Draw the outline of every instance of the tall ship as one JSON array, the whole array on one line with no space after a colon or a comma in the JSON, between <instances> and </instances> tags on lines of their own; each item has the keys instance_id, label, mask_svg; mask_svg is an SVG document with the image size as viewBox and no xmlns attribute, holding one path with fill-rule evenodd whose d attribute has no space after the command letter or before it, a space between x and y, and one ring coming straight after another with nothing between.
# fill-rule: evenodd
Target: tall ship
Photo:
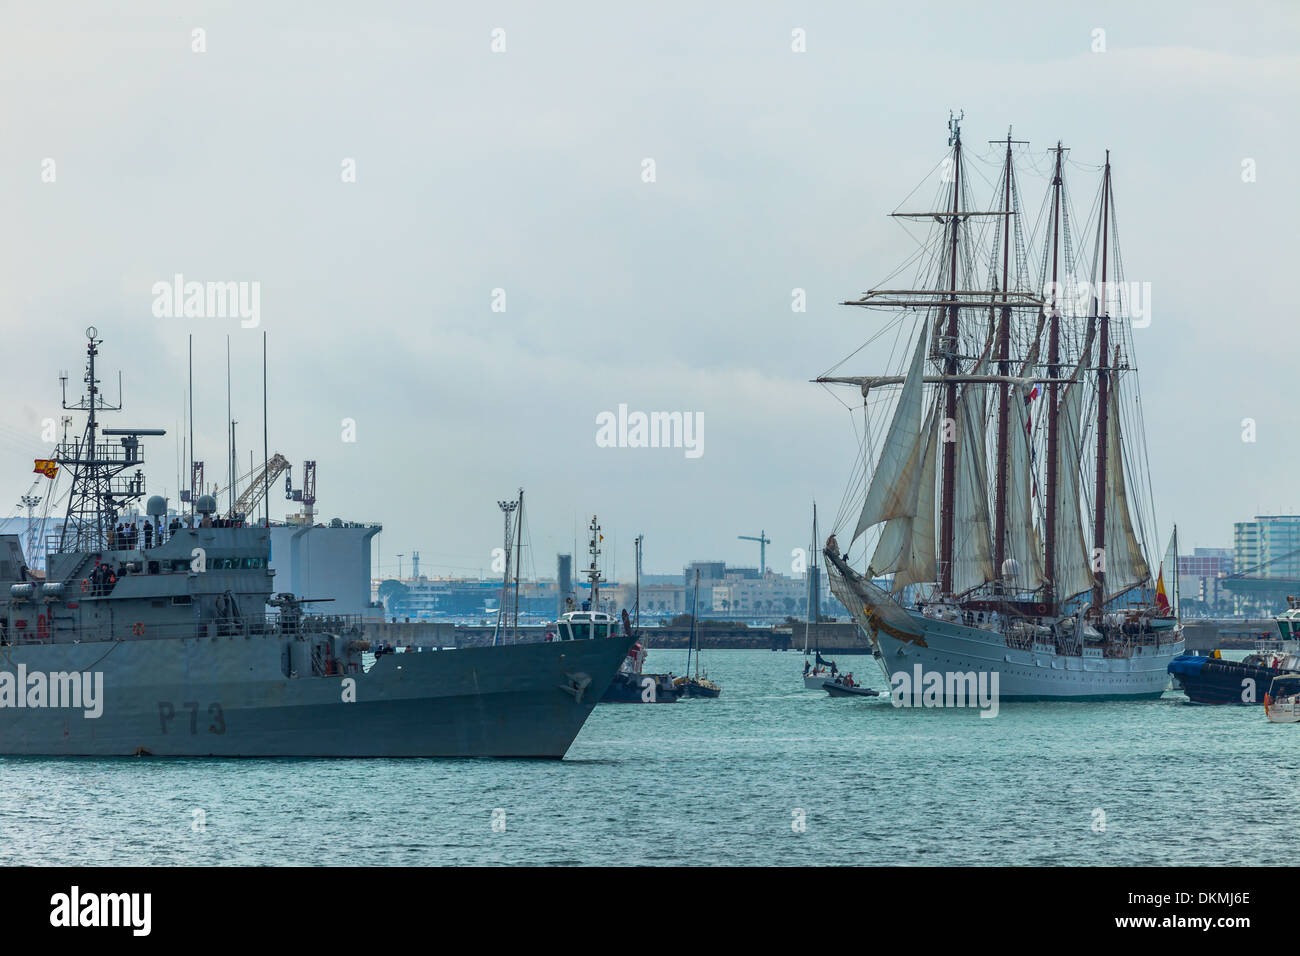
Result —
<instances>
[{"instance_id":1,"label":"tall ship","mask_svg":"<svg viewBox=\"0 0 1300 956\"><path fill-rule=\"evenodd\" d=\"M1139 303L1121 265L1109 151L1084 231L1094 231L1090 258L1079 252L1065 176L1068 151L1059 144L1046 154L1051 182L1032 229L1021 204L1016 163L1019 143L1010 134L971 158L962 144L960 117L949 118L949 154L940 161L936 199L891 214L915 230L912 256L877 287L844 304L873 313L868 345L892 349L896 365L876 375L842 375L843 361L815 381L860 392L862 417L853 424L863 454L835 528L847 537L847 547L832 533L824 548L830 585L872 642L886 679L953 681L946 675L985 675L1002 700L1155 698L1168 686L1167 664L1185 647L1177 617L1147 556L1156 533L1131 328ZM982 205L973 183L996 183Z\"/></svg>"},{"instance_id":2,"label":"tall ship","mask_svg":"<svg viewBox=\"0 0 1300 956\"><path fill-rule=\"evenodd\" d=\"M46 543L45 575L32 572L17 535L0 535L0 754L69 755L408 757L563 757L634 642L631 636L572 635L572 639L419 653L372 653L357 615L308 613L309 602L277 589L269 562L270 528L249 524L240 512L219 513L213 495L199 495L190 514L166 522L167 504L159 495L148 499L144 529L123 526L124 510L145 495L143 438L163 435L162 429L101 428L101 414L121 410L102 397L96 364L101 341L93 327L87 330L86 395L66 408L87 417L82 437L60 442L52 458L36 464L49 479L69 478L66 516L57 538Z\"/></svg>"}]
</instances>

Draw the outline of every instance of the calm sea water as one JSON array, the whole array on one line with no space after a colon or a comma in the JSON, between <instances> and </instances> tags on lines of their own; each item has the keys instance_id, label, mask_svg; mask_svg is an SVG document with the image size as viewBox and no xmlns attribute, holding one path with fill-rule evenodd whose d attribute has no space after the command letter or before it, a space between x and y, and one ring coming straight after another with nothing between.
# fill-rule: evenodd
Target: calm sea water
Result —
<instances>
[{"instance_id":1,"label":"calm sea water","mask_svg":"<svg viewBox=\"0 0 1300 956\"><path fill-rule=\"evenodd\" d=\"M0 864L935 864L1246 864L1276 862L1279 845L1290 845L1300 765L1300 726L1270 725L1259 707L1191 707L1178 694L1144 703L1007 704L993 720L974 711L896 710L885 700L832 699L801 687L802 655L764 651L706 651L709 675L724 687L721 699L654 706L599 705L563 762L94 759L0 758ZM651 650L649 669L684 671L684 652ZM878 689L884 680L867 656L839 661Z\"/></svg>"}]
</instances>

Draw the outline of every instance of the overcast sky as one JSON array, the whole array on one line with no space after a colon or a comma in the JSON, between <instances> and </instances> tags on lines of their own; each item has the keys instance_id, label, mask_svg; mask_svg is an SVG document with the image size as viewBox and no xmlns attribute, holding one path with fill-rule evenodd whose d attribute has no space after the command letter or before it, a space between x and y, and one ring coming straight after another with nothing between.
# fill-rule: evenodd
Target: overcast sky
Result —
<instances>
[{"instance_id":1,"label":"overcast sky","mask_svg":"<svg viewBox=\"0 0 1300 956\"><path fill-rule=\"evenodd\" d=\"M1059 137L1079 163L1096 165L1111 148L1127 278L1152 283L1152 326L1135 332L1160 526L1178 521L1182 546L1231 546L1232 523L1260 512L1300 512L1295 466L1300 413L1293 395L1300 344L1295 305L1300 8L1291 3L995 4L852 3L188 4L6 4L0 17L0 327L4 330L0 510L7 514L32 482L42 419L58 415L60 369L79 383L86 325L99 327L111 394L121 367L128 410L106 424L168 428L169 437L150 442L149 490L175 498L177 447L171 434L183 420L187 335L194 333L197 454L225 484L225 335L230 334L240 461L261 452L261 337L270 337L270 450L318 462L321 516L383 522L382 571L417 549L429 574L486 571L502 533L497 501L525 487L533 569L546 576L592 512L600 515L617 575L630 576L634 535L646 534L646 570L671 573L695 557L756 565L758 547L736 536L769 533L768 565L789 573L790 550L808 542L810 502L838 511L856 446L846 408L810 379L861 345L880 318L836 305L889 274L913 245L888 214L945 154L949 108L965 109L964 136L978 145L1013 128L1039 162ZM260 326L245 330L238 319L155 317L153 285L180 273L189 280L260 282ZM598 448L595 416L619 407L703 413L703 450ZM1076 168L1070 181L1083 214L1096 184ZM876 372L883 357L868 348L845 371ZM791 312L793 288L807 289L807 313ZM1242 419L1256 420L1257 441L1242 442ZM1243 160L1255 160L1256 182L1242 182ZM805 30L806 52L792 51L793 30ZM343 419L356 421L356 441L343 441ZM643 159L655 160L655 182L643 182Z\"/></svg>"}]
</instances>

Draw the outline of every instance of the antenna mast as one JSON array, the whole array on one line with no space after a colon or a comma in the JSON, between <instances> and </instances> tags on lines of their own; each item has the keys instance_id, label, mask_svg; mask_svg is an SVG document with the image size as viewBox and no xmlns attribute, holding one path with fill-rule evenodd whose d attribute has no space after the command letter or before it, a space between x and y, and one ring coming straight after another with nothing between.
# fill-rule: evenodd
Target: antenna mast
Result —
<instances>
[{"instance_id":1,"label":"antenna mast","mask_svg":"<svg viewBox=\"0 0 1300 956\"><path fill-rule=\"evenodd\" d=\"M604 537L600 534L601 528L597 522L597 518L594 514L588 529L590 534L589 545L590 562L589 566L584 572L589 580L591 591L591 609L593 613L599 611L599 586L603 579L597 563L598 557L601 553L600 544Z\"/></svg>"},{"instance_id":2,"label":"antenna mast","mask_svg":"<svg viewBox=\"0 0 1300 956\"><path fill-rule=\"evenodd\" d=\"M69 404L66 393L67 375L61 376L63 387L62 409L87 412L87 424L81 440L70 442L66 438L56 447L55 461L70 472L72 480L65 521L60 536L59 551L105 551L109 544L109 531L116 525L119 508L144 494L145 482L140 466L144 460L138 436L163 436L163 429L103 429L102 436L120 436L120 446L97 442L101 433L98 418L98 412L121 410L119 381L119 404L110 406L101 396L96 367L97 348L102 342L94 326L86 329L87 349L86 393L77 403ZM121 478L121 473L134 466L136 470L129 478Z\"/></svg>"},{"instance_id":3,"label":"antenna mast","mask_svg":"<svg viewBox=\"0 0 1300 956\"><path fill-rule=\"evenodd\" d=\"M497 646L499 633L501 629L505 613L511 570L512 534L512 516L519 503L517 500L498 500L498 505L503 514L504 536L504 573L497 620L493 636L493 646Z\"/></svg>"}]
</instances>

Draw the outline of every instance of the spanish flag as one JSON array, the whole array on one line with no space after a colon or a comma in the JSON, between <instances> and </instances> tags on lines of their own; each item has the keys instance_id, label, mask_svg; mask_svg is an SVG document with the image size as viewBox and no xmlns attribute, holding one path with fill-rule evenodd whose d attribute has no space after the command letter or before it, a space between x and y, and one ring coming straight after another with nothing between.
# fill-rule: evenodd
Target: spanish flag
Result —
<instances>
[{"instance_id":1,"label":"spanish flag","mask_svg":"<svg viewBox=\"0 0 1300 956\"><path fill-rule=\"evenodd\" d=\"M36 459L34 465L34 473L41 474L52 480L57 475L58 469L58 465L54 460Z\"/></svg>"},{"instance_id":2,"label":"spanish flag","mask_svg":"<svg viewBox=\"0 0 1300 956\"><path fill-rule=\"evenodd\" d=\"M1166 614L1172 609L1166 593L1163 577L1163 566L1161 566L1157 579L1155 598L1158 609L1162 614Z\"/></svg>"}]
</instances>

